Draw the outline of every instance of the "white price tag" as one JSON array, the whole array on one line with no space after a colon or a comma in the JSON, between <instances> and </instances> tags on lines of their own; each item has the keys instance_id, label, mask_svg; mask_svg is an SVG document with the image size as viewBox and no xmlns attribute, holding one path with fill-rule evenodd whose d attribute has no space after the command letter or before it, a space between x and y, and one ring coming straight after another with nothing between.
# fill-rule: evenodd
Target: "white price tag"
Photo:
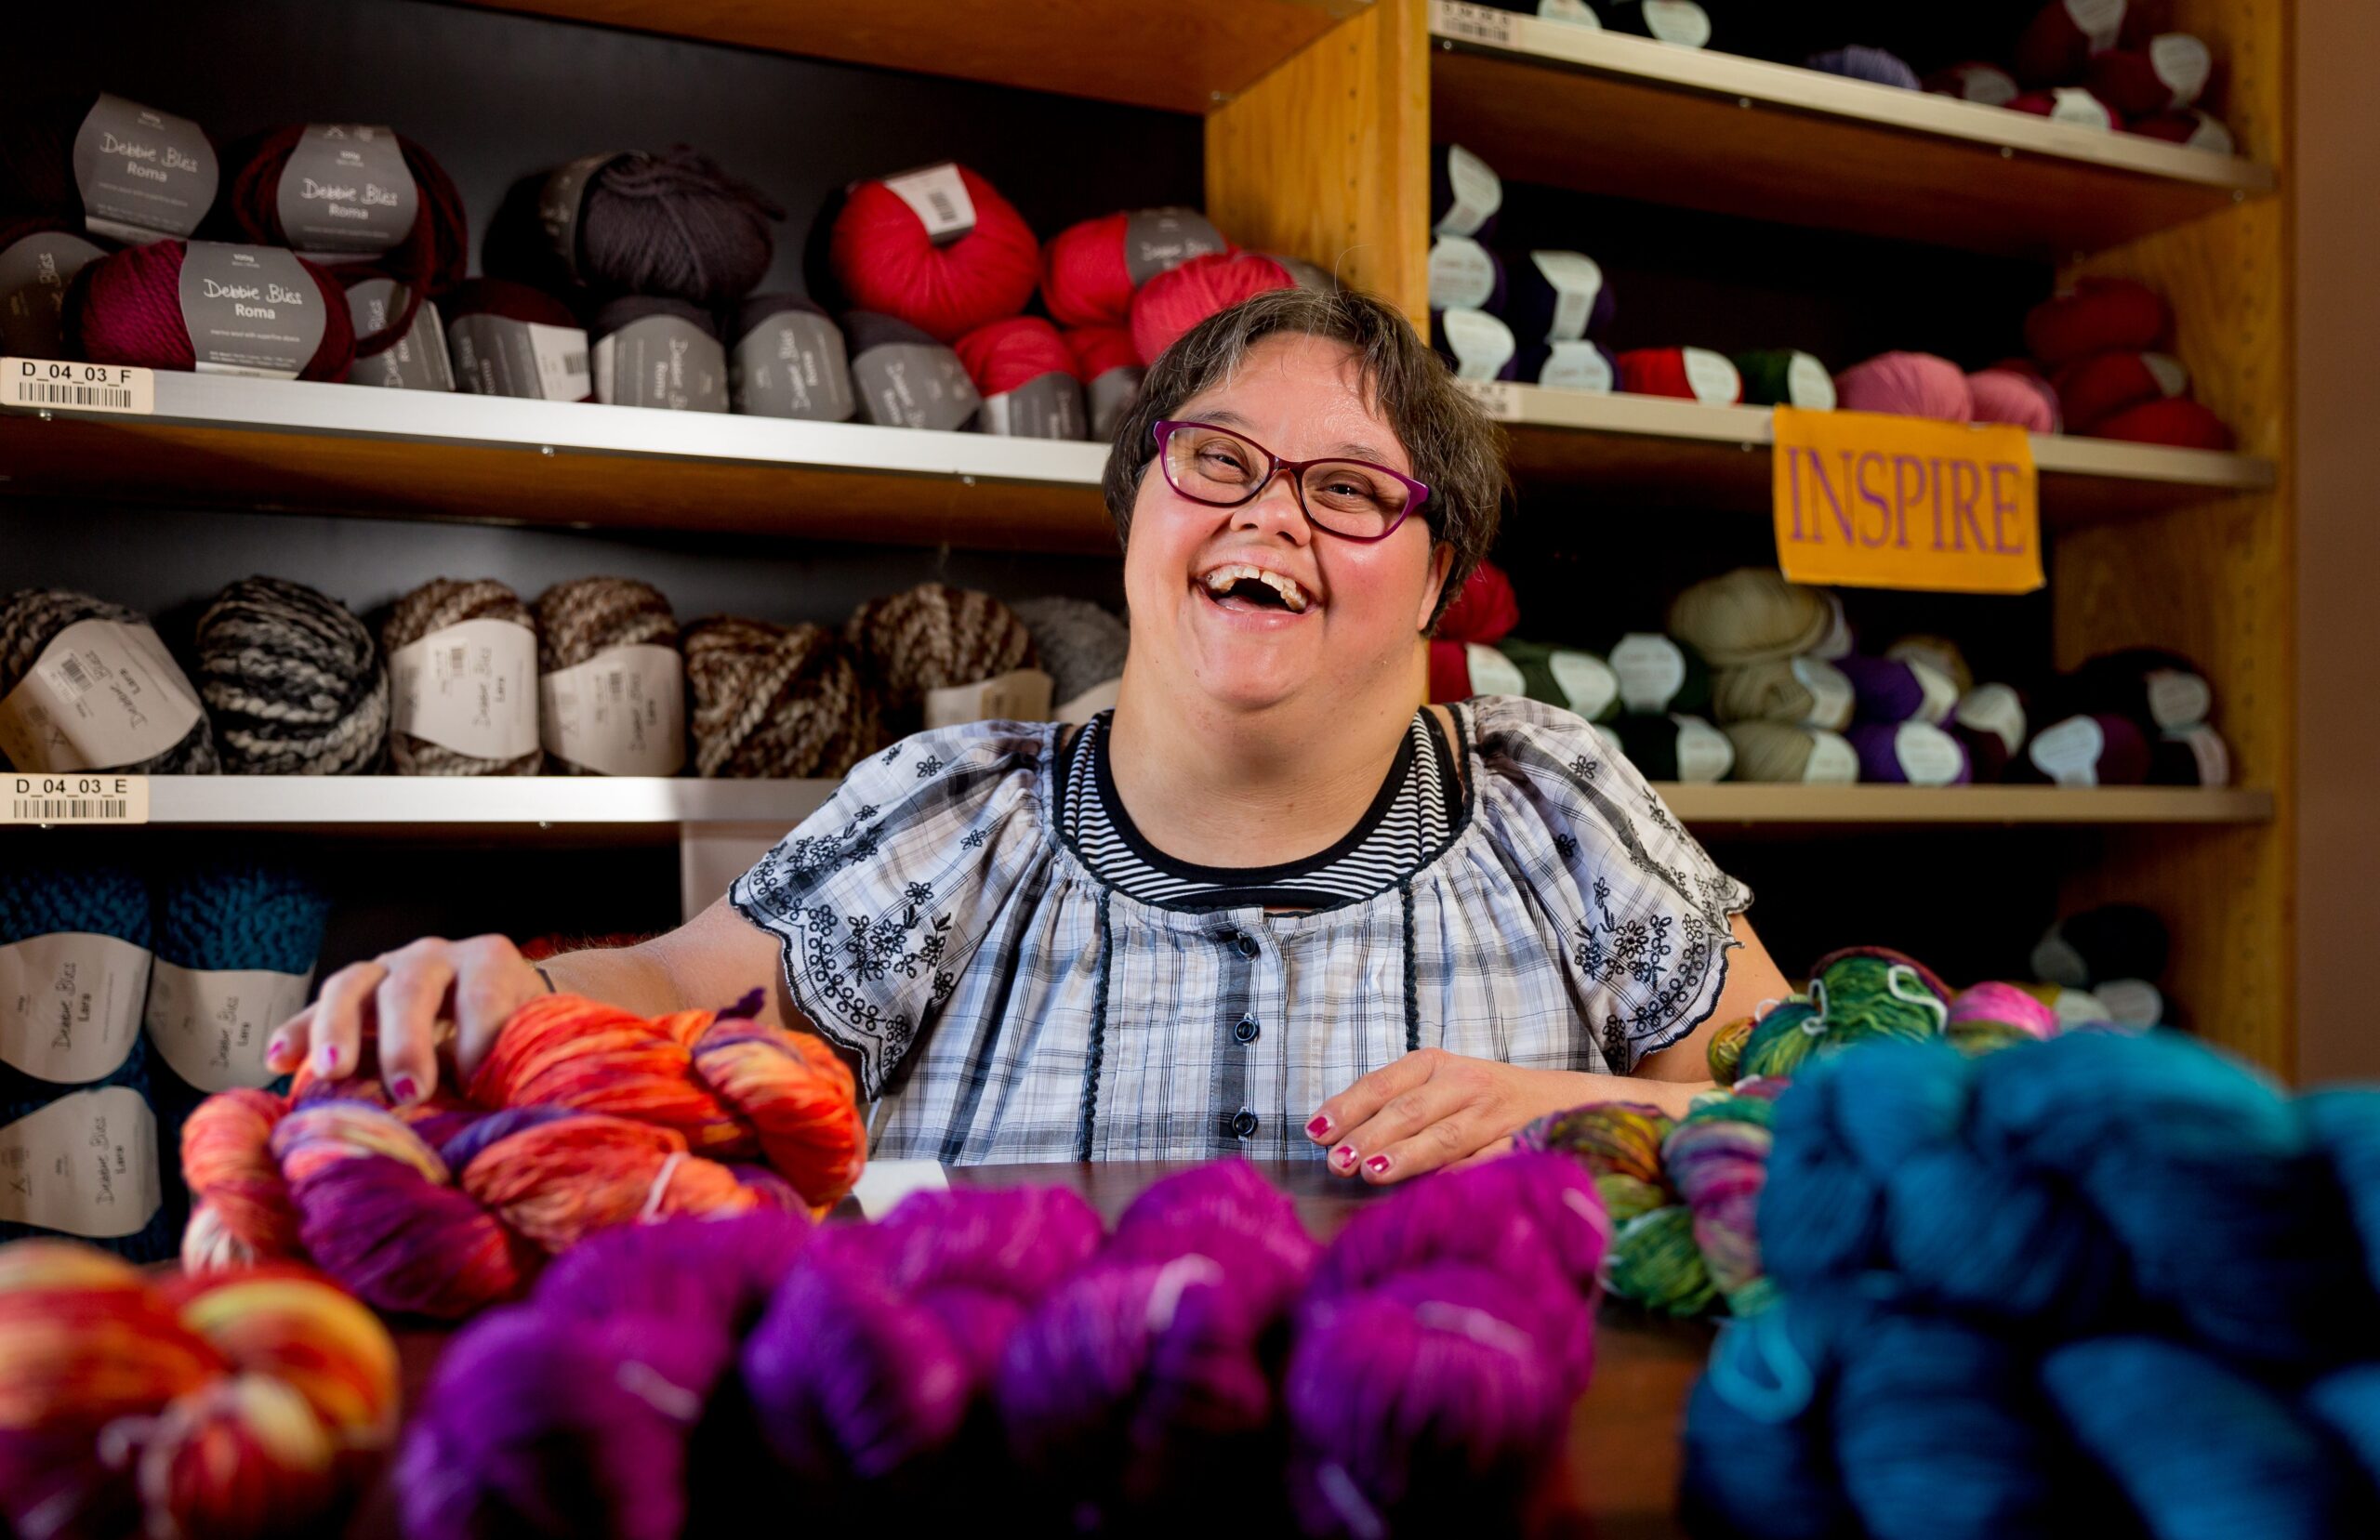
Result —
<instances>
[{"instance_id":1,"label":"white price tag","mask_svg":"<svg viewBox=\"0 0 2380 1540\"><path fill-rule=\"evenodd\" d=\"M1474 235L1501 209L1501 179L1479 157L1458 145L1449 147L1448 167L1453 204L1437 223L1435 234Z\"/></svg>"},{"instance_id":2,"label":"white price tag","mask_svg":"<svg viewBox=\"0 0 2380 1540\"><path fill-rule=\"evenodd\" d=\"M5 404L17 407L135 415L154 415L154 372L147 368L11 357L0 359L0 382L5 382Z\"/></svg>"},{"instance_id":3,"label":"white price tag","mask_svg":"<svg viewBox=\"0 0 2380 1540\"><path fill-rule=\"evenodd\" d=\"M676 648L648 643L608 649L587 662L540 677L540 732L545 748L558 758L608 776L672 776L683 766L685 756L684 666Z\"/></svg>"},{"instance_id":4,"label":"white price tag","mask_svg":"<svg viewBox=\"0 0 2380 1540\"><path fill-rule=\"evenodd\" d=\"M1963 698L1954 713L1954 720L1970 730L1997 735L2012 757L2022 747L2027 721L2020 698L2013 688L2004 684L1990 683L1977 686Z\"/></svg>"},{"instance_id":5,"label":"white price tag","mask_svg":"<svg viewBox=\"0 0 2380 1540\"><path fill-rule=\"evenodd\" d=\"M953 242L971 232L977 218L972 201L954 164L945 163L884 179L884 185L909 204L925 227L931 240L937 245Z\"/></svg>"},{"instance_id":6,"label":"white price tag","mask_svg":"<svg viewBox=\"0 0 2380 1540\"><path fill-rule=\"evenodd\" d=\"M2126 9L2126 0L2065 0L2065 8L2076 28L2086 39L2089 52L2095 55L2113 47L2118 40Z\"/></svg>"},{"instance_id":7,"label":"white price tag","mask_svg":"<svg viewBox=\"0 0 2380 1540\"><path fill-rule=\"evenodd\" d=\"M118 937L85 932L51 932L0 946L0 1059L28 1075L63 1085L88 1084L112 1073L130 1053L150 977L151 953Z\"/></svg>"},{"instance_id":8,"label":"white price tag","mask_svg":"<svg viewBox=\"0 0 2380 1540\"><path fill-rule=\"evenodd\" d=\"M1822 659L1807 655L1792 658L1790 667L1793 677L1811 696L1812 704L1805 719L1805 725L1837 733L1852 720L1856 704L1856 693L1849 680L1840 670Z\"/></svg>"},{"instance_id":9,"label":"white price tag","mask_svg":"<svg viewBox=\"0 0 2380 1540\"><path fill-rule=\"evenodd\" d=\"M1938 786L1955 783L1964 758L1956 741L1937 728L1923 721L1907 721L1897 725L1893 750L1907 783L1911 785Z\"/></svg>"},{"instance_id":10,"label":"white price tag","mask_svg":"<svg viewBox=\"0 0 2380 1540\"><path fill-rule=\"evenodd\" d=\"M1833 381L1823 364L1810 354L1796 351L1789 362L1786 374L1788 403L1804 410L1831 411L1835 409L1838 398Z\"/></svg>"},{"instance_id":11,"label":"white price tag","mask_svg":"<svg viewBox=\"0 0 2380 1540\"><path fill-rule=\"evenodd\" d=\"M2080 87L2063 86L2053 89L2053 108L2047 115L2049 120L2101 130L2113 130L2114 122L2108 107L2087 90Z\"/></svg>"},{"instance_id":12,"label":"white price tag","mask_svg":"<svg viewBox=\"0 0 2380 1540\"><path fill-rule=\"evenodd\" d=\"M1809 784L1852 784L1858 781L1859 769L1857 752L1845 738L1832 731L1811 730L1812 748L1805 766L1802 780Z\"/></svg>"},{"instance_id":13,"label":"white price tag","mask_svg":"<svg viewBox=\"0 0 2380 1540\"><path fill-rule=\"evenodd\" d=\"M42 772L101 770L146 761L179 744L202 717L197 696L150 625L93 619L67 625L45 647L33 666L0 703L0 751L20 770Z\"/></svg>"},{"instance_id":14,"label":"white price tag","mask_svg":"<svg viewBox=\"0 0 2380 1540\"><path fill-rule=\"evenodd\" d=\"M2194 726L2206 720L2212 707L2212 691L2204 679L2192 672L2161 669L2149 672L2145 681L2146 695L2152 718L2160 728L2170 731Z\"/></svg>"},{"instance_id":15,"label":"white price tag","mask_svg":"<svg viewBox=\"0 0 2380 1540\"><path fill-rule=\"evenodd\" d=\"M1591 720L1603 715L1618 698L1620 685L1616 674L1603 660L1586 652L1556 650L1548 656L1548 667L1573 712Z\"/></svg>"},{"instance_id":16,"label":"white price tag","mask_svg":"<svg viewBox=\"0 0 2380 1540\"><path fill-rule=\"evenodd\" d=\"M4 778L7 794L5 808L0 808L0 823L22 824L111 823L119 824L147 823L150 814L150 788L148 776L108 772L84 772L75 774L10 775Z\"/></svg>"},{"instance_id":17,"label":"white price tag","mask_svg":"<svg viewBox=\"0 0 2380 1540\"><path fill-rule=\"evenodd\" d=\"M1611 651L1608 661L1618 678L1620 696L1626 710L1634 715L1663 712L1684 685L1688 671L1682 651L1673 639L1658 633L1637 632L1623 636Z\"/></svg>"},{"instance_id":18,"label":"white price tag","mask_svg":"<svg viewBox=\"0 0 2380 1540\"><path fill-rule=\"evenodd\" d=\"M1052 680L1046 672L1031 668L1015 670L978 683L929 691L924 703L924 726L931 729L990 720L1043 721L1051 719Z\"/></svg>"},{"instance_id":19,"label":"white price tag","mask_svg":"<svg viewBox=\"0 0 2380 1540\"><path fill-rule=\"evenodd\" d=\"M1742 394L1741 378L1732 362L1723 355L1708 349L1689 347L1681 349L1685 373L1690 388L1698 401L1707 404L1733 404L1740 401Z\"/></svg>"},{"instance_id":20,"label":"white price tag","mask_svg":"<svg viewBox=\"0 0 2380 1540\"><path fill-rule=\"evenodd\" d=\"M525 326L538 374L543 400L578 401L593 393L588 336L582 329L526 322Z\"/></svg>"},{"instance_id":21,"label":"white price tag","mask_svg":"<svg viewBox=\"0 0 2380 1540\"><path fill-rule=\"evenodd\" d=\"M1495 295L1496 261L1480 243L1466 236L1446 235L1435 240L1428 256L1427 270L1430 307L1440 311L1484 309Z\"/></svg>"},{"instance_id":22,"label":"white price tag","mask_svg":"<svg viewBox=\"0 0 2380 1540\"><path fill-rule=\"evenodd\" d=\"M2035 767L2059 785L2082 787L2097 785L2096 767L2105 745L2105 734L2096 720L2087 716L2075 716L2037 732L2028 751Z\"/></svg>"},{"instance_id":23,"label":"white price tag","mask_svg":"<svg viewBox=\"0 0 2380 1540\"><path fill-rule=\"evenodd\" d=\"M1547 336L1537 340L1551 343L1583 339L1605 281L1599 265L1580 252L1557 251L1531 251L1530 260L1557 296Z\"/></svg>"},{"instance_id":24,"label":"white price tag","mask_svg":"<svg viewBox=\"0 0 2380 1540\"><path fill-rule=\"evenodd\" d=\"M1515 338L1501 318L1482 310L1459 309L1441 311L1436 320L1447 345L1457 357L1456 376L1461 380L1485 382L1497 380L1516 351Z\"/></svg>"},{"instance_id":25,"label":"white price tag","mask_svg":"<svg viewBox=\"0 0 2380 1540\"><path fill-rule=\"evenodd\" d=\"M1706 10L1693 0L1642 0L1642 9L1648 32L1655 39L1680 46L1698 49L1707 46L1712 34L1712 23Z\"/></svg>"},{"instance_id":26,"label":"white price tag","mask_svg":"<svg viewBox=\"0 0 2380 1540\"><path fill-rule=\"evenodd\" d=\"M1926 724L1937 725L1950 718L1959 702L1959 692L1955 681L1950 674L1933 664L1915 657L1902 659L1921 688L1922 699L1917 719Z\"/></svg>"},{"instance_id":27,"label":"white price tag","mask_svg":"<svg viewBox=\"0 0 2380 1540\"><path fill-rule=\"evenodd\" d=\"M1473 695L1476 697L1492 695L1521 696L1526 694L1526 683L1520 669L1495 648L1476 643L1465 644L1465 657Z\"/></svg>"},{"instance_id":28,"label":"white price tag","mask_svg":"<svg viewBox=\"0 0 2380 1540\"><path fill-rule=\"evenodd\" d=\"M271 1033L307 1004L312 974L290 974L269 970L192 970L160 959L154 964L145 1015L146 1030L162 1056L184 1082L209 1095L237 1086L262 1087L276 1078L265 1062L265 1047Z\"/></svg>"},{"instance_id":29,"label":"white price tag","mask_svg":"<svg viewBox=\"0 0 2380 1540\"><path fill-rule=\"evenodd\" d=\"M1722 781L1733 768L1735 754L1732 741L1702 718L1687 715L1673 715L1672 718L1678 730L1676 751L1679 781L1690 783L1709 783Z\"/></svg>"},{"instance_id":30,"label":"white price tag","mask_svg":"<svg viewBox=\"0 0 2380 1540\"><path fill-rule=\"evenodd\" d=\"M141 1231L162 1204L155 1116L138 1093L126 1086L65 1095L0 1130L0 1218L93 1239L123 1238Z\"/></svg>"},{"instance_id":31,"label":"white price tag","mask_svg":"<svg viewBox=\"0 0 2380 1540\"><path fill-rule=\"evenodd\" d=\"M1535 383L1544 387L1600 393L1613 392L1617 384L1608 357L1593 342L1580 340L1552 343Z\"/></svg>"}]
</instances>

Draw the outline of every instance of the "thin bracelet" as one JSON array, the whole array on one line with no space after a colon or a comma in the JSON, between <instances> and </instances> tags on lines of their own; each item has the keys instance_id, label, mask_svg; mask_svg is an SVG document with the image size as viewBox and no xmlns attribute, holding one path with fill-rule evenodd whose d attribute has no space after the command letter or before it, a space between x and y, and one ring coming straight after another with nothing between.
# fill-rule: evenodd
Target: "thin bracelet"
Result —
<instances>
[{"instance_id":1,"label":"thin bracelet","mask_svg":"<svg viewBox=\"0 0 2380 1540\"><path fill-rule=\"evenodd\" d=\"M533 967L546 986L546 990L549 994L558 994L559 991L547 969L541 965L532 964Z\"/></svg>"}]
</instances>

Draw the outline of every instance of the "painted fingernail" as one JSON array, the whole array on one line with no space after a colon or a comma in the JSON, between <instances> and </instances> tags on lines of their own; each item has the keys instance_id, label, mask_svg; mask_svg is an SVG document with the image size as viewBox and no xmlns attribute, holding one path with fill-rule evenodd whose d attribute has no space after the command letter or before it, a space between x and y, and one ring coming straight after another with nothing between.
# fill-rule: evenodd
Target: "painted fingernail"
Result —
<instances>
[{"instance_id":1,"label":"painted fingernail","mask_svg":"<svg viewBox=\"0 0 2380 1540\"><path fill-rule=\"evenodd\" d=\"M400 1075L390 1084L390 1090L396 1102L401 1105L409 1105L416 1099L417 1083L411 1075Z\"/></svg>"},{"instance_id":2,"label":"painted fingernail","mask_svg":"<svg viewBox=\"0 0 2380 1540\"><path fill-rule=\"evenodd\" d=\"M1366 1169L1375 1176L1385 1175L1390 1166L1390 1158L1384 1154L1372 1156L1365 1165Z\"/></svg>"},{"instance_id":3,"label":"painted fingernail","mask_svg":"<svg viewBox=\"0 0 2380 1540\"><path fill-rule=\"evenodd\" d=\"M336 1073L338 1061L338 1051L336 1045L326 1043L317 1050L314 1063L315 1073L320 1075L328 1075Z\"/></svg>"},{"instance_id":4,"label":"painted fingernail","mask_svg":"<svg viewBox=\"0 0 2380 1540\"><path fill-rule=\"evenodd\" d=\"M289 1044L285 1034L276 1034L269 1041L267 1052L267 1060L269 1064L276 1064L286 1059Z\"/></svg>"},{"instance_id":5,"label":"painted fingernail","mask_svg":"<svg viewBox=\"0 0 2380 1540\"><path fill-rule=\"evenodd\" d=\"M1342 1145L1333 1151L1330 1158L1331 1164L1342 1170L1352 1170L1355 1165L1356 1152L1351 1145Z\"/></svg>"},{"instance_id":6,"label":"painted fingernail","mask_svg":"<svg viewBox=\"0 0 2380 1540\"><path fill-rule=\"evenodd\" d=\"M1330 1130L1330 1124L1327 1115L1318 1113L1305 1125L1305 1130L1309 1137L1317 1139L1327 1137Z\"/></svg>"}]
</instances>

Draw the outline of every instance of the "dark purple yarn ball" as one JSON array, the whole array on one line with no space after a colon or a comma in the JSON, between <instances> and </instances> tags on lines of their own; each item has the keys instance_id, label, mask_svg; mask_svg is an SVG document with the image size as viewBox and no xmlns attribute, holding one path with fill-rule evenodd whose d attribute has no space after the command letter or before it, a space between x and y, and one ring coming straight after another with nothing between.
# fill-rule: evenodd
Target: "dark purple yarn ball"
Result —
<instances>
[{"instance_id":1,"label":"dark purple yarn ball","mask_svg":"<svg viewBox=\"0 0 2380 1540\"><path fill-rule=\"evenodd\" d=\"M675 1217L654 1224L619 1227L592 1234L551 1263L536 1284L533 1303L549 1317L599 1320L626 1316L707 1323L738 1335L745 1331L812 1238L814 1227L804 1214L759 1209L722 1218Z\"/></svg>"}]
</instances>

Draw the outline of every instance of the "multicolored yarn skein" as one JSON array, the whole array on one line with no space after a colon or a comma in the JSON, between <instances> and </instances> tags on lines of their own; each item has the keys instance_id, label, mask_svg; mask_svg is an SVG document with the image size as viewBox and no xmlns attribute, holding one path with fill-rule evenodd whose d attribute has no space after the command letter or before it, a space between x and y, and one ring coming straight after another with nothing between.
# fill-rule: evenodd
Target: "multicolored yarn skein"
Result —
<instances>
[{"instance_id":1,"label":"multicolored yarn skein","mask_svg":"<svg viewBox=\"0 0 2380 1540\"><path fill-rule=\"evenodd\" d=\"M344 606L311 587L283 579L257 576L232 583L215 597L198 621L195 636L200 691L218 742L225 774L356 774L372 769L385 742L390 716L390 683L382 656L368 628Z\"/></svg>"},{"instance_id":2,"label":"multicolored yarn skein","mask_svg":"<svg viewBox=\"0 0 2380 1540\"><path fill-rule=\"evenodd\" d=\"M850 650L833 633L814 625L787 625L717 616L688 626L681 640L691 701L690 721L697 773L705 777L778 778L840 775L885 742L876 691L861 673Z\"/></svg>"},{"instance_id":3,"label":"multicolored yarn skein","mask_svg":"<svg viewBox=\"0 0 2380 1540\"><path fill-rule=\"evenodd\" d=\"M26 1242L0 1248L0 1512L20 1536L202 1535L225 1540L318 1532L335 1520L397 1430L400 1393L396 1348L372 1313L325 1282L298 1270L275 1269L158 1286L126 1262L71 1242Z\"/></svg>"},{"instance_id":4,"label":"multicolored yarn skein","mask_svg":"<svg viewBox=\"0 0 2380 1540\"><path fill-rule=\"evenodd\" d=\"M324 1082L301 1070L286 1099L258 1089L228 1091L203 1103L183 1129L183 1165L198 1204L183 1244L184 1266L206 1273L258 1258L305 1257L378 1308L453 1319L521 1294L543 1260L596 1231L673 1214L732 1214L758 1207L824 1210L851 1190L865 1158L851 1073L819 1039L758 1023L759 992L726 1011L682 1011L651 1020L567 994L537 998L510 1017L462 1094L392 1110L368 1062L349 1078Z\"/></svg>"},{"instance_id":5,"label":"multicolored yarn skein","mask_svg":"<svg viewBox=\"0 0 2380 1540\"><path fill-rule=\"evenodd\" d=\"M148 619L133 610L70 590L22 588L0 597L0 698L13 691L40 661L45 650L69 626L87 620L148 628ZM194 725L178 741L146 759L126 765L92 767L152 774L213 774L220 768L212 729L203 710ZM188 681L176 671L174 678L188 689Z\"/></svg>"},{"instance_id":6,"label":"multicolored yarn skein","mask_svg":"<svg viewBox=\"0 0 2380 1540\"><path fill-rule=\"evenodd\" d=\"M916 731L928 691L977 683L1037 663L1031 635L1023 622L1004 604L991 595L929 581L899 594L871 599L856 609L845 625L845 636L877 689L890 730L895 737Z\"/></svg>"},{"instance_id":7,"label":"multicolored yarn skein","mask_svg":"<svg viewBox=\"0 0 2380 1540\"><path fill-rule=\"evenodd\" d=\"M497 621L515 625L534 633L535 617L509 586L495 581L438 578L400 598L382 627L381 639L385 653L393 656L407 646L440 630L469 621ZM393 728L387 737L394 771L403 775L535 775L544 762L541 749L503 760L475 757Z\"/></svg>"}]
</instances>

